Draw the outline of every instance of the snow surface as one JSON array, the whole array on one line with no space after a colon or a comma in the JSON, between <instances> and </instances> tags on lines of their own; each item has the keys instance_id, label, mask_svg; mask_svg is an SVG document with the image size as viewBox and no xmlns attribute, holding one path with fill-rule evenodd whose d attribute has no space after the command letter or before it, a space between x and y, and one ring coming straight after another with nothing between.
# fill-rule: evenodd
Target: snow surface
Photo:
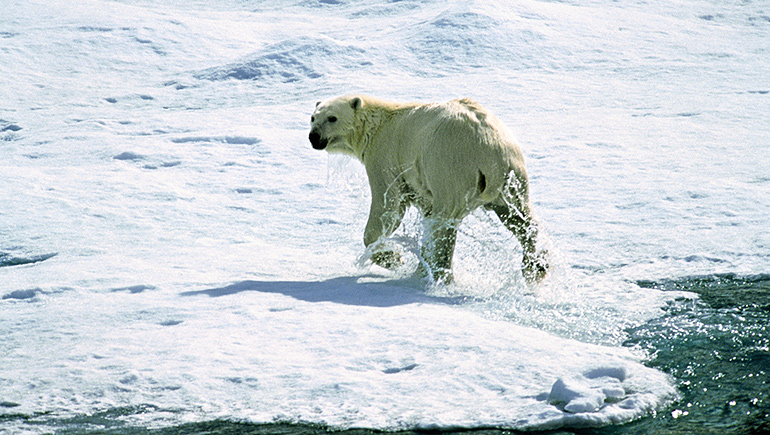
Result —
<instances>
[{"instance_id":1,"label":"snow surface","mask_svg":"<svg viewBox=\"0 0 770 435\"><path fill-rule=\"evenodd\" d=\"M5 0L0 25L0 390L1 412L65 416L145 403L158 407L131 418L150 426L223 418L262 422L284 421L385 429L452 427L558 428L618 424L650 414L677 396L671 378L642 364L644 356L622 346L627 328L662 315L666 301L678 295L637 288L632 280L715 272L760 273L769 269L770 143L770 12L759 3L724 4L701 0L628 2L458 1L197 1L86 0L73 3ZM479 100L515 130L525 150L536 210L544 222L557 263L555 272L540 288L527 289L520 275L520 247L492 216L478 211L462 224L456 256L456 285L433 288L413 276L421 222L413 210L391 242L409 252L404 269L393 273L369 265L361 242L369 201L365 174L358 163L311 150L306 138L314 101L351 91L393 99L434 101L466 96ZM3 428L15 433L46 432L46 427L9 419Z\"/></svg>"}]
</instances>

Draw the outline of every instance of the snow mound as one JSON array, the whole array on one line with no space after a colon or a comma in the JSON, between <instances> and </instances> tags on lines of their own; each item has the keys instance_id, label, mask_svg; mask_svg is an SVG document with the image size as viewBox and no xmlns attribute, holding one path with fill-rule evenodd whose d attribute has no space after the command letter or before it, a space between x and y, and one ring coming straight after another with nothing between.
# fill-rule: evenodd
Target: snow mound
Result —
<instances>
[{"instance_id":1,"label":"snow mound","mask_svg":"<svg viewBox=\"0 0 770 435\"><path fill-rule=\"evenodd\" d=\"M266 83L291 83L309 79L316 79L324 76L340 68L349 69L359 67L367 63L359 60L366 57L363 50L352 46L338 44L329 39L302 37L298 37L270 45L259 51L234 62L222 66L210 68L194 74L196 78L203 80L220 81L232 79L239 80L247 80Z\"/></svg>"},{"instance_id":2,"label":"snow mound","mask_svg":"<svg viewBox=\"0 0 770 435\"><path fill-rule=\"evenodd\" d=\"M548 398L548 402L570 413L593 412L599 411L607 404L620 401L626 397L626 392L621 382L626 378L626 367L608 367L594 370L579 378L566 379L559 379L553 385Z\"/></svg>"},{"instance_id":3,"label":"snow mound","mask_svg":"<svg viewBox=\"0 0 770 435\"><path fill-rule=\"evenodd\" d=\"M505 65L505 70L541 66L549 63L552 49L546 45L546 36L535 26L523 26L518 23L524 18L511 21L494 18L499 11L469 11L463 6L459 6L442 13L430 20L416 24L408 28L399 36L409 55L405 57L407 63L406 67L411 71L416 67L422 74L429 77L440 76L449 73L466 72L475 70L494 71L501 65Z\"/></svg>"}]
</instances>

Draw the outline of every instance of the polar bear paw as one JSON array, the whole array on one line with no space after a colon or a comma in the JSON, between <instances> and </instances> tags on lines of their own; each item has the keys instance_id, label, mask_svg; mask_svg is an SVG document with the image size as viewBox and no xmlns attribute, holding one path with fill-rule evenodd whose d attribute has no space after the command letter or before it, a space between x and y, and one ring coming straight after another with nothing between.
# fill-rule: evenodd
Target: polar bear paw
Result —
<instances>
[{"instance_id":1,"label":"polar bear paw","mask_svg":"<svg viewBox=\"0 0 770 435\"><path fill-rule=\"evenodd\" d=\"M522 272L526 281L530 284L536 284L541 282L546 276L550 268L548 251L542 250L537 253L537 254L530 256L525 255L524 260L523 258Z\"/></svg>"},{"instance_id":2,"label":"polar bear paw","mask_svg":"<svg viewBox=\"0 0 770 435\"><path fill-rule=\"evenodd\" d=\"M454 283L454 276L451 269L439 268L435 270L431 270L422 260L418 265L414 275L422 279L428 279L432 284L439 285L446 285Z\"/></svg>"},{"instance_id":3,"label":"polar bear paw","mask_svg":"<svg viewBox=\"0 0 770 435\"><path fill-rule=\"evenodd\" d=\"M401 266L404 262L399 252L390 250L382 251L375 252L371 255L371 259L373 263L390 270L394 270Z\"/></svg>"}]
</instances>

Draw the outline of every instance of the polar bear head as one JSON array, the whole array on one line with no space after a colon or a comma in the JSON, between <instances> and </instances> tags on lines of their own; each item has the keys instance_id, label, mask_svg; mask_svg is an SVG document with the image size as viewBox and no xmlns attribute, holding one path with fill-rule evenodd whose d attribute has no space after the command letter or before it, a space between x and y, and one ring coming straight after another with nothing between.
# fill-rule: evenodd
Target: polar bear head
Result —
<instances>
[{"instance_id":1,"label":"polar bear head","mask_svg":"<svg viewBox=\"0 0 770 435\"><path fill-rule=\"evenodd\" d=\"M356 96L343 96L316 103L316 107L311 117L311 128L309 139L313 148L320 150L325 149L329 152L357 155L352 142L355 135L354 121L356 112L360 109L363 103L361 98Z\"/></svg>"}]
</instances>

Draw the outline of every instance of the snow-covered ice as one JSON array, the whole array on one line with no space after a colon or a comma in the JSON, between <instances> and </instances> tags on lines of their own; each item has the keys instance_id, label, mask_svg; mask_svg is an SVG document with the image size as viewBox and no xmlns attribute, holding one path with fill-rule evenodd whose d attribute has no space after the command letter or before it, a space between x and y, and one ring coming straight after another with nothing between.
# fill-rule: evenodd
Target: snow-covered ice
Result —
<instances>
[{"instance_id":1,"label":"snow-covered ice","mask_svg":"<svg viewBox=\"0 0 770 435\"><path fill-rule=\"evenodd\" d=\"M638 288L632 280L715 272L758 273L769 270L770 139L770 13L760 4L718 4L701 0L635 2L461 1L202 1L85 0L74 3L6 0L0 22L0 367L0 412L54 418L134 405L150 406L132 417L137 424L156 426L220 418L256 422L285 421L383 429L478 427L538 429L614 425L649 415L678 396L672 378L643 364L644 354L622 346L626 329L658 316L675 293ZM557 262L555 273L538 289L526 288L520 274L520 247L492 216L478 211L464 221L458 240L455 285L432 287L413 275L421 222L413 210L391 241L412 253L403 269L392 273L368 264L361 240L369 202L365 173L357 162L312 151L306 137L314 101L351 91L400 100L445 100L466 95L480 101L517 133L527 160L535 209L543 221ZM10 418L0 425L15 433L44 433L47 426Z\"/></svg>"}]
</instances>

